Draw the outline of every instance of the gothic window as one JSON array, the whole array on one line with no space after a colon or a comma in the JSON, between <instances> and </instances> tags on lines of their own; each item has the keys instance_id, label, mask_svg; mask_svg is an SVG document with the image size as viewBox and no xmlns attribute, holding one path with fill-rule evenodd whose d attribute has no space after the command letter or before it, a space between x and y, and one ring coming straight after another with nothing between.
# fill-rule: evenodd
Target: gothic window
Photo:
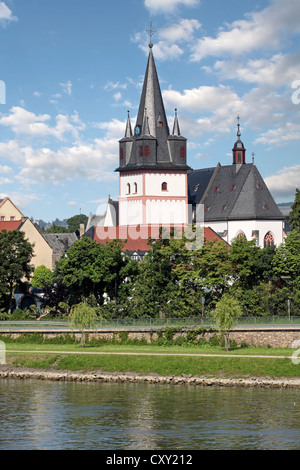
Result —
<instances>
[{"instance_id":1,"label":"gothic window","mask_svg":"<svg viewBox=\"0 0 300 470\"><path fill-rule=\"evenodd\" d=\"M270 246L274 246L275 242L274 237L270 231L265 235L264 240L264 247Z\"/></svg>"},{"instance_id":2,"label":"gothic window","mask_svg":"<svg viewBox=\"0 0 300 470\"><path fill-rule=\"evenodd\" d=\"M246 239L245 233L242 231L241 231L237 234L237 238L238 238L242 237Z\"/></svg>"},{"instance_id":3,"label":"gothic window","mask_svg":"<svg viewBox=\"0 0 300 470\"><path fill-rule=\"evenodd\" d=\"M144 153L145 157L150 157L150 146L146 145L144 148Z\"/></svg>"},{"instance_id":4,"label":"gothic window","mask_svg":"<svg viewBox=\"0 0 300 470\"><path fill-rule=\"evenodd\" d=\"M186 156L186 150L185 146L181 146L180 149L180 157L185 158Z\"/></svg>"},{"instance_id":5,"label":"gothic window","mask_svg":"<svg viewBox=\"0 0 300 470\"><path fill-rule=\"evenodd\" d=\"M124 152L123 148L120 148L120 160L123 160L124 156Z\"/></svg>"},{"instance_id":6,"label":"gothic window","mask_svg":"<svg viewBox=\"0 0 300 470\"><path fill-rule=\"evenodd\" d=\"M139 157L143 157L143 146L140 146L139 149Z\"/></svg>"},{"instance_id":7,"label":"gothic window","mask_svg":"<svg viewBox=\"0 0 300 470\"><path fill-rule=\"evenodd\" d=\"M137 191L137 183L134 183L133 193L134 192L136 195Z\"/></svg>"},{"instance_id":8,"label":"gothic window","mask_svg":"<svg viewBox=\"0 0 300 470\"><path fill-rule=\"evenodd\" d=\"M129 183L127 183L127 194L130 194L131 192L131 188Z\"/></svg>"},{"instance_id":9,"label":"gothic window","mask_svg":"<svg viewBox=\"0 0 300 470\"><path fill-rule=\"evenodd\" d=\"M167 188L167 183L165 182L163 182L161 187L162 191L167 191L168 187Z\"/></svg>"}]
</instances>

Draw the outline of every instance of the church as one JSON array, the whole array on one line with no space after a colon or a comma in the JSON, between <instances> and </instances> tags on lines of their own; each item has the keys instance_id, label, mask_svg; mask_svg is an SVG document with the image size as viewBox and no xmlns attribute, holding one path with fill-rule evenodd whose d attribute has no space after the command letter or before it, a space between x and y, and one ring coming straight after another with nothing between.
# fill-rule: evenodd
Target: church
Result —
<instances>
[{"instance_id":1,"label":"church","mask_svg":"<svg viewBox=\"0 0 300 470\"><path fill-rule=\"evenodd\" d=\"M126 241L125 250L134 257L141 259L150 247L147 243L149 236L157 238L160 227L175 227L182 229L192 223L203 227L205 239L220 239L229 245L235 237L242 236L249 240L255 238L258 246L279 245L284 241L283 216L269 191L254 162L246 163L246 150L241 139L239 116L237 127L237 138L232 150L232 164L223 166L218 163L216 167L194 170L187 163L187 139L181 135L177 109L175 112L172 133L168 125L153 53L153 46L150 42L148 60L136 122L133 128L129 113L128 114L124 137L119 141L119 164L115 171L119 173L119 197L116 202L109 197L105 214L90 215L85 234L98 242L117 238Z\"/></svg>"}]
</instances>

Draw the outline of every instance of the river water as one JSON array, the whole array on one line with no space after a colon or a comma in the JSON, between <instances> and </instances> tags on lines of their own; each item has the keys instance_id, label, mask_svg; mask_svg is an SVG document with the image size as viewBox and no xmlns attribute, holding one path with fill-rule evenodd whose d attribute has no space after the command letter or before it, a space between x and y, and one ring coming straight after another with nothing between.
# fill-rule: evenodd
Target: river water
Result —
<instances>
[{"instance_id":1,"label":"river water","mask_svg":"<svg viewBox=\"0 0 300 470\"><path fill-rule=\"evenodd\" d=\"M6 379L0 381L0 450L7 450L181 450L292 450L300 449L300 391L291 389L236 388L172 385L81 383Z\"/></svg>"}]
</instances>

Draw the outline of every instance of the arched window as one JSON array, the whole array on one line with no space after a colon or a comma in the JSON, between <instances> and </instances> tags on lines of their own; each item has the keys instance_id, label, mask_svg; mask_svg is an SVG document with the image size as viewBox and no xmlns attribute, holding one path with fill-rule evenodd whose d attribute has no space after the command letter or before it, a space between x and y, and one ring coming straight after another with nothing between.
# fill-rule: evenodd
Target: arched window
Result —
<instances>
[{"instance_id":1,"label":"arched window","mask_svg":"<svg viewBox=\"0 0 300 470\"><path fill-rule=\"evenodd\" d=\"M168 190L167 183L165 182L163 182L161 187L162 191L167 191Z\"/></svg>"},{"instance_id":2,"label":"arched window","mask_svg":"<svg viewBox=\"0 0 300 470\"><path fill-rule=\"evenodd\" d=\"M144 148L144 153L145 157L150 157L150 146L146 145Z\"/></svg>"},{"instance_id":3,"label":"arched window","mask_svg":"<svg viewBox=\"0 0 300 470\"><path fill-rule=\"evenodd\" d=\"M127 183L127 194L130 194L131 192L131 188L129 183Z\"/></svg>"},{"instance_id":4,"label":"arched window","mask_svg":"<svg viewBox=\"0 0 300 470\"><path fill-rule=\"evenodd\" d=\"M275 242L273 234L270 231L265 235L264 240L264 247L270 246L274 246Z\"/></svg>"},{"instance_id":5,"label":"arched window","mask_svg":"<svg viewBox=\"0 0 300 470\"><path fill-rule=\"evenodd\" d=\"M238 156L237 161L238 163L242 163L242 153L240 152L238 152Z\"/></svg>"},{"instance_id":6,"label":"arched window","mask_svg":"<svg viewBox=\"0 0 300 470\"><path fill-rule=\"evenodd\" d=\"M180 149L180 157L185 158L186 156L186 148L185 146L181 146Z\"/></svg>"},{"instance_id":7,"label":"arched window","mask_svg":"<svg viewBox=\"0 0 300 470\"><path fill-rule=\"evenodd\" d=\"M135 193L136 195L137 191L137 183L135 182L134 184L133 193Z\"/></svg>"},{"instance_id":8,"label":"arched window","mask_svg":"<svg viewBox=\"0 0 300 470\"><path fill-rule=\"evenodd\" d=\"M243 231L241 231L237 234L236 238L238 238L242 237L246 239L246 235L245 234Z\"/></svg>"},{"instance_id":9,"label":"arched window","mask_svg":"<svg viewBox=\"0 0 300 470\"><path fill-rule=\"evenodd\" d=\"M139 149L139 157L143 157L143 146L140 146Z\"/></svg>"}]
</instances>

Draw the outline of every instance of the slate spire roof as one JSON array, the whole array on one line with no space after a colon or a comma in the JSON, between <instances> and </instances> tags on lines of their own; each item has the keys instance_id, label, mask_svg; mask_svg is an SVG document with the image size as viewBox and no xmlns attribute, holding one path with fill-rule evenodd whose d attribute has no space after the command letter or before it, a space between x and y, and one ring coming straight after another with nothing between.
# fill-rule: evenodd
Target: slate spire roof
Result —
<instances>
[{"instance_id":1,"label":"slate spire roof","mask_svg":"<svg viewBox=\"0 0 300 470\"><path fill-rule=\"evenodd\" d=\"M164 105L158 76L152 48L153 44L149 44L149 53L142 91L140 99L139 107L133 133L131 131L131 123L128 115L125 134L125 137L119 141L120 145L124 144L122 152L127 155L116 171L124 171L136 169L179 169L186 170L191 168L186 165L186 158L180 158L180 145L186 147L186 139L180 133L177 111L175 115L174 122L173 135L170 131ZM139 158L139 147L149 145L151 157L147 161ZM126 147L125 144L130 142L132 145Z\"/></svg>"}]
</instances>

